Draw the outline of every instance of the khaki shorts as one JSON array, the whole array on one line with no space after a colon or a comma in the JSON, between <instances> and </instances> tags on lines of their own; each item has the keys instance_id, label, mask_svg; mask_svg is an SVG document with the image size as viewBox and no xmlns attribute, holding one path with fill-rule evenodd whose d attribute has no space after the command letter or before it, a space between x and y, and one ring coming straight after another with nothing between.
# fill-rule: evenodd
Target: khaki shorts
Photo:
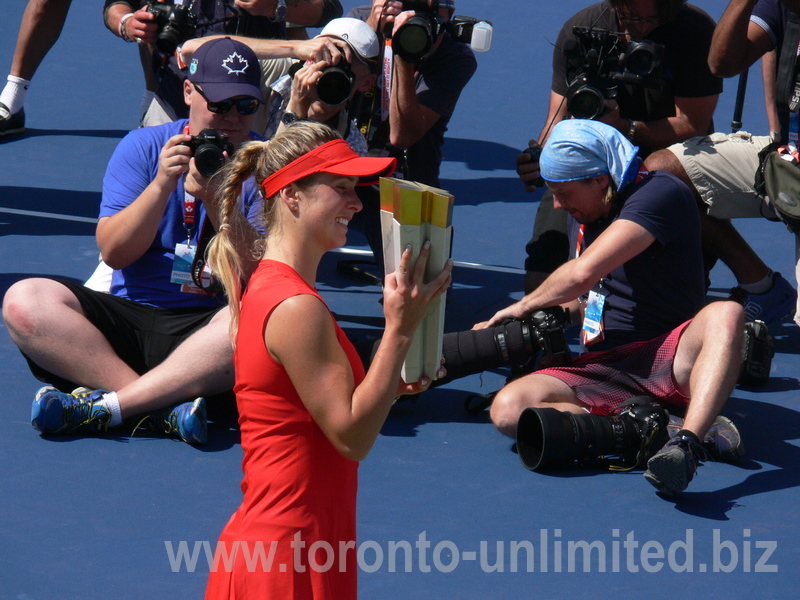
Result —
<instances>
[{"instance_id":1,"label":"khaki shorts","mask_svg":"<svg viewBox=\"0 0 800 600\"><path fill-rule=\"evenodd\" d=\"M760 195L753 189L755 174L758 167L758 153L771 142L770 136L754 136L746 132L741 131L733 134L718 133L691 138L683 143L675 144L668 148L679 160L703 200L708 206L707 212L711 216L721 219L763 217L773 220L777 218L774 211Z\"/></svg>"}]
</instances>

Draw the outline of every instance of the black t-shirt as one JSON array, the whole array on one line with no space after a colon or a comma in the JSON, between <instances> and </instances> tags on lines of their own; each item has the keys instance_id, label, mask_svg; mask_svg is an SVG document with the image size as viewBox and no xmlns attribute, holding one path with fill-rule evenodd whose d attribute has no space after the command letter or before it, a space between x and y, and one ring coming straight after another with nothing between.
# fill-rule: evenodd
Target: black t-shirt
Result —
<instances>
[{"instance_id":1,"label":"black t-shirt","mask_svg":"<svg viewBox=\"0 0 800 600\"><path fill-rule=\"evenodd\" d=\"M695 98L716 95L722 92L722 79L712 75L707 63L708 53L715 24L711 17L696 6L686 5L679 10L674 20L658 27L645 38L664 47L661 74L663 89L652 89L639 86L619 85L617 95L621 118L651 121L675 116L675 97ZM570 66L562 50L573 45L569 40L574 39L573 26L593 27L613 31L619 31L615 12L608 1L605 0L580 11L567 21L560 32L553 55L553 66L552 91L562 96L566 96L571 73L578 65L570 61ZM619 52L624 52L627 44L623 39Z\"/></svg>"},{"instance_id":2,"label":"black t-shirt","mask_svg":"<svg viewBox=\"0 0 800 600\"><path fill-rule=\"evenodd\" d=\"M696 314L705 303L704 276L699 215L694 197L685 185L669 173L654 170L641 181L630 185L616 201L617 207L608 218L585 225L584 246L591 245L616 219L626 219L640 225L657 238L650 247L610 273L592 289L606 294L604 313L605 341L592 347L591 350L603 350L633 341L647 341L670 331ZM570 217L571 247L576 247L577 222Z\"/></svg>"},{"instance_id":3,"label":"black t-shirt","mask_svg":"<svg viewBox=\"0 0 800 600\"><path fill-rule=\"evenodd\" d=\"M433 186L439 187L439 171L442 159L442 147L447 126L463 89L467 84L478 67L473 51L466 43L456 41L445 32L441 44L433 54L423 60L417 65L416 78L416 90L419 103L442 115L416 144L407 149L404 156L403 150L387 147L391 155L397 156L401 165L406 160L408 179ZM376 148L376 143L383 150L383 140L389 139L385 131L372 135L367 131L368 142L372 151ZM353 8L348 16L366 21L369 15L370 6ZM377 93L374 109L380 110L379 95ZM381 123L380 116L373 116L372 123ZM388 119L383 123L388 127Z\"/></svg>"}]
</instances>

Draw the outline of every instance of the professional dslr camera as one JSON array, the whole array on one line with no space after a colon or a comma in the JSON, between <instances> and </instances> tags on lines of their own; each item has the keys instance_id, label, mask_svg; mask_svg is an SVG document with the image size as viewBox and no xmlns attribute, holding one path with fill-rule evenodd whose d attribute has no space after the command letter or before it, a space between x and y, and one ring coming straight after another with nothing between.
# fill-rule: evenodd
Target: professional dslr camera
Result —
<instances>
[{"instance_id":1,"label":"professional dslr camera","mask_svg":"<svg viewBox=\"0 0 800 600\"><path fill-rule=\"evenodd\" d=\"M575 464L593 467L607 467L613 470L628 470L641 466L669 440L668 426L670 416L664 408L643 395L627 400L614 415L604 416L563 412L553 408L527 408L522 412L518 423L516 444L519 457L525 467L535 472Z\"/></svg>"},{"instance_id":2,"label":"professional dslr camera","mask_svg":"<svg viewBox=\"0 0 800 600\"><path fill-rule=\"evenodd\" d=\"M328 67L323 70L320 78L317 83L317 96L321 101L330 106L337 106L347 101L350 97L356 81L356 76L352 70L351 65L342 58L338 64ZM292 77L304 66L304 62L297 62L290 67L288 74Z\"/></svg>"},{"instance_id":3,"label":"professional dslr camera","mask_svg":"<svg viewBox=\"0 0 800 600\"><path fill-rule=\"evenodd\" d=\"M476 51L487 51L491 45L492 31L492 24L488 21L462 16L455 16L448 24L439 14L439 0L402 0L404 11L413 10L416 14L394 32L389 34L392 38L392 46L395 53L408 63L417 63L429 55L439 35L446 30L458 41L469 43Z\"/></svg>"},{"instance_id":4,"label":"professional dslr camera","mask_svg":"<svg viewBox=\"0 0 800 600\"><path fill-rule=\"evenodd\" d=\"M182 144L190 148L195 159L195 164L199 173L205 177L210 177L217 173L225 164L225 157L223 153L227 151L229 158L233 155L235 148L229 141L227 135L219 133L212 129L204 129L199 135L193 136L191 140Z\"/></svg>"},{"instance_id":5,"label":"professional dslr camera","mask_svg":"<svg viewBox=\"0 0 800 600\"><path fill-rule=\"evenodd\" d=\"M157 0L150 0L147 5L147 11L154 15L154 21L159 29L156 35L156 47L162 55L172 55L179 46L189 39L196 37L197 19L192 10L194 1L186 5L180 4L167 4Z\"/></svg>"},{"instance_id":6,"label":"professional dslr camera","mask_svg":"<svg viewBox=\"0 0 800 600\"><path fill-rule=\"evenodd\" d=\"M625 84L658 89L663 83L660 74L664 47L647 40L630 42L624 47L625 35L604 29L575 26L572 32L577 39L569 47L561 48L567 58L567 77L569 82L566 97L568 111L576 118L598 119L605 111L604 100L616 98L618 84Z\"/></svg>"},{"instance_id":7,"label":"professional dslr camera","mask_svg":"<svg viewBox=\"0 0 800 600\"><path fill-rule=\"evenodd\" d=\"M510 366L516 369L523 369L542 352L542 360L547 362L548 366L563 366L570 363L570 349L565 337L563 325L569 322L569 311L557 306L544 310L537 311L524 320L510 319L494 327L444 334L443 339L443 348L442 352L448 380L454 379L502 366Z\"/></svg>"}]
</instances>

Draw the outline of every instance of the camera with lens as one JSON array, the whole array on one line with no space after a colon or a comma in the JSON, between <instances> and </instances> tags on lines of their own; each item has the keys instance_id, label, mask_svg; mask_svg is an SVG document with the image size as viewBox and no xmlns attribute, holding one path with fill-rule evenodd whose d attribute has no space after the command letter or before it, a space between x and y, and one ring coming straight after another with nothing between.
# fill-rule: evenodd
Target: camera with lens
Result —
<instances>
[{"instance_id":1,"label":"camera with lens","mask_svg":"<svg viewBox=\"0 0 800 600\"><path fill-rule=\"evenodd\" d=\"M353 89L356 83L356 76L351 67L351 65L342 58L338 64L328 67L323 70L316 87L317 95L321 101L330 106L337 106L347 101L350 97ZM304 66L304 62L297 62L290 67L288 72L291 78Z\"/></svg>"},{"instance_id":2,"label":"camera with lens","mask_svg":"<svg viewBox=\"0 0 800 600\"><path fill-rule=\"evenodd\" d=\"M458 41L469 43L477 51L485 51L490 48L493 30L491 22L464 16L455 16L449 23L439 14L440 0L402 0L403 11L413 10L416 14L396 30L388 33L392 39L393 52L409 63L416 63L429 56L439 35L446 30Z\"/></svg>"},{"instance_id":3,"label":"camera with lens","mask_svg":"<svg viewBox=\"0 0 800 600\"><path fill-rule=\"evenodd\" d=\"M626 401L615 415L607 416L563 412L553 408L526 408L521 414L518 422L516 444L518 454L523 465L530 470L540 471L572 465L609 468L614 470L631 469L641 466L668 441L669 412L643 395Z\"/></svg>"},{"instance_id":4,"label":"camera with lens","mask_svg":"<svg viewBox=\"0 0 800 600\"><path fill-rule=\"evenodd\" d=\"M773 339L764 321L757 320L745 323L742 353L742 360L738 382L745 384L763 384L769 379L773 357L775 353Z\"/></svg>"},{"instance_id":5,"label":"camera with lens","mask_svg":"<svg viewBox=\"0 0 800 600\"><path fill-rule=\"evenodd\" d=\"M575 38L571 45L562 49L567 59L568 88L566 94L567 110L575 118L598 119L605 111L605 100L615 98L620 84L659 89L663 84L660 74L664 47L647 40L629 42L626 47L624 34L603 29L574 26L573 31Z\"/></svg>"},{"instance_id":6,"label":"camera with lens","mask_svg":"<svg viewBox=\"0 0 800 600\"><path fill-rule=\"evenodd\" d=\"M154 0L150 0L147 5L147 11L154 15L154 22L158 28L156 36L156 47L162 55L172 55L178 47L186 41L195 37L198 24L196 16L192 10L193 2L187 5L179 4L167 4Z\"/></svg>"},{"instance_id":7,"label":"camera with lens","mask_svg":"<svg viewBox=\"0 0 800 600\"><path fill-rule=\"evenodd\" d=\"M225 160L224 152L227 152L229 157L233 155L235 148L229 141L227 136L210 129L204 129L198 136L193 136L191 140L182 144L190 148L195 159L195 164L199 173L205 177L210 177L217 173L225 164Z\"/></svg>"},{"instance_id":8,"label":"camera with lens","mask_svg":"<svg viewBox=\"0 0 800 600\"><path fill-rule=\"evenodd\" d=\"M444 334L443 339L443 347L444 365L447 370L449 380L503 366L521 369L537 358L541 352L542 362L546 360L549 366L563 366L569 364L571 354L566 338L563 325L569 322L569 311L557 306L535 312L526 319L510 319L494 327Z\"/></svg>"}]
</instances>

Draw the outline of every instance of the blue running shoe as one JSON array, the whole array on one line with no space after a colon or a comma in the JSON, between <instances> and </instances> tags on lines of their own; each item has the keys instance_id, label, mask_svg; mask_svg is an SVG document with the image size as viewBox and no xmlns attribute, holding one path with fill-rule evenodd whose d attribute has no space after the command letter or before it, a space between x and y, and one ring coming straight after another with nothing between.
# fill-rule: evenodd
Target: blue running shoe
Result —
<instances>
[{"instance_id":1,"label":"blue running shoe","mask_svg":"<svg viewBox=\"0 0 800 600\"><path fill-rule=\"evenodd\" d=\"M772 289L763 294L750 294L740 287L736 287L731 290L729 299L738 302L743 305L747 321L761 320L765 322L768 326L780 322L794 314L797 302L797 292L787 280L778 273L774 273Z\"/></svg>"},{"instance_id":2,"label":"blue running shoe","mask_svg":"<svg viewBox=\"0 0 800 600\"><path fill-rule=\"evenodd\" d=\"M111 417L111 413L105 406L94 405L108 392L104 390L89 390L85 388L78 388L70 394L64 393L49 386L40 389L37 393L33 402L31 412L31 422L33 427L42 433L51 434L68 434L88 432L97 433L106 433Z\"/></svg>"},{"instance_id":3,"label":"blue running shoe","mask_svg":"<svg viewBox=\"0 0 800 600\"><path fill-rule=\"evenodd\" d=\"M709 458L702 446L688 437L682 436L673 438L652 457L648 461L644 477L662 493L668 496L673 496L687 488L695 473L698 465Z\"/></svg>"},{"instance_id":4,"label":"blue running shoe","mask_svg":"<svg viewBox=\"0 0 800 600\"><path fill-rule=\"evenodd\" d=\"M140 429L144 431L164 434L176 437L187 443L194 444L205 444L207 440L207 415L205 399L201 397L192 401L184 403L146 415L136 426L134 433Z\"/></svg>"}]
</instances>

